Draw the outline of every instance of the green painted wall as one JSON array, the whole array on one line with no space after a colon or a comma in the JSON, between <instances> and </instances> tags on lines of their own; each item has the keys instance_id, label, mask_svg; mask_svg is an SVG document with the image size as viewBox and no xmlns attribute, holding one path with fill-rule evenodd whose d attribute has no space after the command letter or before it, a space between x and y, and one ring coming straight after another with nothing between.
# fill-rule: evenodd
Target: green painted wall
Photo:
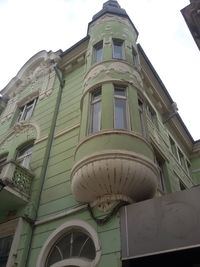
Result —
<instances>
[{"instance_id":1,"label":"green painted wall","mask_svg":"<svg viewBox=\"0 0 200 267\"><path fill-rule=\"evenodd\" d=\"M107 224L100 226L92 219L87 209L65 216L61 219L47 220L53 216L81 205L74 198L71 191L70 172L76 162L93 153L104 151L108 149L114 150L119 149L137 153L142 155L153 161L158 152L164 161L165 185L166 193L180 190L179 177L188 188L200 182L200 156L193 157L185 144L168 124L163 125L162 116L153 101L147 95L143 87L129 82L130 76L127 72L121 75L114 70L111 71L111 77L105 81L105 72L95 76L88 81L87 88L84 88L85 75L95 67L92 60L93 56L93 46L103 39L103 62L105 69L116 60L112 60L112 38L123 39L125 52L123 61L128 68L133 68L134 73L139 73L134 63L132 52L132 45L137 52L136 44L137 34L131 25L125 21L112 19L108 21L104 20L91 26L89 30L90 37L85 64L79 66L74 63L72 71L64 75L65 84L61 92L59 80L55 78L52 93L42 99L38 99L33 115L30 120L31 123L36 123L40 130L40 137L35 144L30 166L34 176L31 189L31 195L28 204L16 210L12 218L24 216L38 221L46 220L46 223L32 227L31 222L24 219L23 228L17 255L18 266L25 266L26 256L30 248L27 267L35 267L38 256L44 243L52 232L64 223L72 219L78 219L88 222L97 232L100 240L102 251L99 267L116 266L121 266L120 253L121 252L119 217L117 213ZM126 131L107 133L113 129L114 116L113 103L113 85L116 81L127 86L128 110L130 117L130 129ZM104 135L95 134L93 138L88 138L88 128L90 116L90 91L102 82L102 128ZM19 146L36 138L37 134L35 130L30 130L13 135L0 145L0 156L8 152L8 160L14 160L16 156L16 151ZM180 159L175 157L170 145L169 135L174 139L176 146L183 153L185 160L191 161L192 178L188 171L181 166ZM0 126L0 141L11 131L17 116L17 108ZM34 92L38 91L42 84L43 76L34 83L30 84L15 96L19 102ZM144 103L144 117L146 128L146 141L142 135L141 124L139 114L138 99L142 99ZM148 104L154 109L157 119L156 125L152 122L147 111ZM60 93L62 93L55 125L55 130L52 126L56 104ZM9 211L0 213L0 222L4 222L9 219ZM52 146L48 148L50 131L53 135ZM95 210L95 215L99 218L105 213ZM48 155L47 168L44 172L44 162ZM68 64L62 59L61 65ZM84 142L77 148L79 142ZM50 154L46 155L49 148ZM40 205L37 210L38 200ZM1 119L5 113L1 113ZM44 185L42 181L44 177Z\"/></svg>"}]
</instances>

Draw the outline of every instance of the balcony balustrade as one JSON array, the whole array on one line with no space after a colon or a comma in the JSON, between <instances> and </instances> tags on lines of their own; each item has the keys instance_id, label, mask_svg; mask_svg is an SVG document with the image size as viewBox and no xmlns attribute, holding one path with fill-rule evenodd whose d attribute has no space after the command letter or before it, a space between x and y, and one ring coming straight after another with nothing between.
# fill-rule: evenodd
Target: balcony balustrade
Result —
<instances>
[{"instance_id":1,"label":"balcony balustrade","mask_svg":"<svg viewBox=\"0 0 200 267\"><path fill-rule=\"evenodd\" d=\"M13 161L8 161L3 165L1 169L0 176L1 182L5 185L1 191L0 194L0 203L4 203L7 205L1 205L0 207L0 211L4 210L8 210L12 209L13 210L24 204L28 202L30 195L31 186L32 180L34 176L29 170L19 165L17 162Z\"/></svg>"}]
</instances>

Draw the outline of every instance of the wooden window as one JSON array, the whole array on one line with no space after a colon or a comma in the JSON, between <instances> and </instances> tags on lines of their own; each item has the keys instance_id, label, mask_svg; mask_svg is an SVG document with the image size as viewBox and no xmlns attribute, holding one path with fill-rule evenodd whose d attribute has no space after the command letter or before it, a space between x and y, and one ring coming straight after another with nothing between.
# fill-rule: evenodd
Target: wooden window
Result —
<instances>
[{"instance_id":1,"label":"wooden window","mask_svg":"<svg viewBox=\"0 0 200 267\"><path fill-rule=\"evenodd\" d=\"M118 59L123 59L124 57L124 41L119 39L113 39L113 58Z\"/></svg>"},{"instance_id":2,"label":"wooden window","mask_svg":"<svg viewBox=\"0 0 200 267\"><path fill-rule=\"evenodd\" d=\"M184 156L178 147L178 154L181 166L186 170L186 164Z\"/></svg>"},{"instance_id":3,"label":"wooden window","mask_svg":"<svg viewBox=\"0 0 200 267\"><path fill-rule=\"evenodd\" d=\"M187 171L190 176L191 176L191 165L187 159L186 161L187 167Z\"/></svg>"},{"instance_id":4,"label":"wooden window","mask_svg":"<svg viewBox=\"0 0 200 267\"><path fill-rule=\"evenodd\" d=\"M140 122L142 134L143 137L146 137L146 127L145 123L144 110L144 105L142 101L142 100L139 99L138 102L139 112Z\"/></svg>"},{"instance_id":5,"label":"wooden window","mask_svg":"<svg viewBox=\"0 0 200 267\"><path fill-rule=\"evenodd\" d=\"M2 171L3 167L7 160L7 155L5 156L0 157L0 174Z\"/></svg>"},{"instance_id":6,"label":"wooden window","mask_svg":"<svg viewBox=\"0 0 200 267\"><path fill-rule=\"evenodd\" d=\"M155 158L155 162L158 168L159 172L158 188L162 191L160 192L164 192L165 190L165 175L164 171L165 161L156 150L155 152L156 156Z\"/></svg>"},{"instance_id":7,"label":"wooden window","mask_svg":"<svg viewBox=\"0 0 200 267\"><path fill-rule=\"evenodd\" d=\"M94 133L100 131L101 127L101 88L99 88L92 92L91 97L91 111L90 118L91 116L90 127L90 133Z\"/></svg>"},{"instance_id":8,"label":"wooden window","mask_svg":"<svg viewBox=\"0 0 200 267\"><path fill-rule=\"evenodd\" d=\"M70 232L65 234L55 243L51 249L46 262L45 267L49 267L56 263L58 263L66 259L75 258L80 258L87 259L88 261L88 266L91 266L90 261L94 259L95 259L96 253L94 244L91 238L86 234L80 231L76 230Z\"/></svg>"},{"instance_id":9,"label":"wooden window","mask_svg":"<svg viewBox=\"0 0 200 267\"><path fill-rule=\"evenodd\" d=\"M33 145L29 145L23 148L18 151L16 161L17 161L19 165L25 168L29 169L30 159L31 161L32 153Z\"/></svg>"},{"instance_id":10,"label":"wooden window","mask_svg":"<svg viewBox=\"0 0 200 267\"><path fill-rule=\"evenodd\" d=\"M33 113L34 109L37 99L34 99L23 106L19 108L19 111L18 122L30 119Z\"/></svg>"},{"instance_id":11,"label":"wooden window","mask_svg":"<svg viewBox=\"0 0 200 267\"><path fill-rule=\"evenodd\" d=\"M98 43L94 46L94 63L97 63L102 61L103 57L103 41L102 41Z\"/></svg>"},{"instance_id":12,"label":"wooden window","mask_svg":"<svg viewBox=\"0 0 200 267\"><path fill-rule=\"evenodd\" d=\"M187 189L186 185L179 179L179 183L180 189L181 191Z\"/></svg>"},{"instance_id":13,"label":"wooden window","mask_svg":"<svg viewBox=\"0 0 200 267\"><path fill-rule=\"evenodd\" d=\"M158 127L157 117L156 113L153 108L149 105L147 105L147 113L148 117L153 124L157 127Z\"/></svg>"},{"instance_id":14,"label":"wooden window","mask_svg":"<svg viewBox=\"0 0 200 267\"><path fill-rule=\"evenodd\" d=\"M135 48L133 46L132 48L132 53L133 61L133 65L137 65L137 52Z\"/></svg>"},{"instance_id":15,"label":"wooden window","mask_svg":"<svg viewBox=\"0 0 200 267\"><path fill-rule=\"evenodd\" d=\"M7 262L9 255L10 250L11 248L13 237L14 236L8 236L0 238L0 266L2 267L6 267Z\"/></svg>"},{"instance_id":16,"label":"wooden window","mask_svg":"<svg viewBox=\"0 0 200 267\"><path fill-rule=\"evenodd\" d=\"M169 136L169 138L171 149L172 152L175 157L178 158L176 145L175 144L174 140Z\"/></svg>"},{"instance_id":17,"label":"wooden window","mask_svg":"<svg viewBox=\"0 0 200 267\"><path fill-rule=\"evenodd\" d=\"M114 128L117 129L126 129L128 128L127 103L127 91L125 87L119 86L114 86Z\"/></svg>"}]
</instances>

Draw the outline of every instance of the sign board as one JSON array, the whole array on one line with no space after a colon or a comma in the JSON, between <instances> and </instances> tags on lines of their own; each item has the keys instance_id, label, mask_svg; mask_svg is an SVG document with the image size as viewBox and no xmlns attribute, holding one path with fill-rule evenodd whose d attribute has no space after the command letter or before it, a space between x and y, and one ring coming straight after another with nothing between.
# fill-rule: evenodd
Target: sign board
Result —
<instances>
[{"instance_id":1,"label":"sign board","mask_svg":"<svg viewBox=\"0 0 200 267\"><path fill-rule=\"evenodd\" d=\"M200 247L200 186L198 186L192 188L192 189L174 193L129 205L122 208L120 216L121 228L122 254L122 260L141 257L149 255L190 248L195 247Z\"/></svg>"}]
</instances>

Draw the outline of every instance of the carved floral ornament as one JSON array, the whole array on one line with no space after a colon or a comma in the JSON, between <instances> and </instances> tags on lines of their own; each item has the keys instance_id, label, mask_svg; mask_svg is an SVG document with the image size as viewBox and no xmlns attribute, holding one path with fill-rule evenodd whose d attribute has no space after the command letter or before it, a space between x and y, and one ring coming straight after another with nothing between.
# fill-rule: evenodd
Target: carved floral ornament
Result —
<instances>
[{"instance_id":1,"label":"carved floral ornament","mask_svg":"<svg viewBox=\"0 0 200 267\"><path fill-rule=\"evenodd\" d=\"M5 150L6 148L6 144L11 141L15 138L22 134L27 134L27 140L31 140L36 139L37 141L40 137L40 130L39 126L35 123L17 122L13 127L7 134L0 142L0 150Z\"/></svg>"},{"instance_id":2,"label":"carved floral ornament","mask_svg":"<svg viewBox=\"0 0 200 267\"><path fill-rule=\"evenodd\" d=\"M49 74L53 71L53 66L54 64L59 62L60 60L59 54L56 53L44 51L41 51L28 60L18 73L9 83L3 90L2 93L8 95L12 97L23 91L25 87L26 87L30 84L34 85L33 84L38 82L39 78L43 78L43 77L48 75Z\"/></svg>"},{"instance_id":3,"label":"carved floral ornament","mask_svg":"<svg viewBox=\"0 0 200 267\"><path fill-rule=\"evenodd\" d=\"M117 62L109 61L97 65L88 72L85 77L84 82L85 91L87 91L93 82L93 80L98 80L98 82L112 81L116 76L119 81L126 81L140 89L143 87L143 82L141 77L138 71L134 68L128 64L124 62Z\"/></svg>"},{"instance_id":4,"label":"carved floral ornament","mask_svg":"<svg viewBox=\"0 0 200 267\"><path fill-rule=\"evenodd\" d=\"M8 102L6 107L1 116L0 122L3 123L11 118L16 110L19 102L21 103L22 101L19 97L21 92L28 89L28 99L33 95L39 95L39 101L46 97L50 96L52 92L55 79L55 72L53 69L54 64L60 60L60 56L52 52L41 51L30 59L22 68L18 73L16 77L13 78L7 86L3 89L2 94L8 95L11 98Z\"/></svg>"}]
</instances>

